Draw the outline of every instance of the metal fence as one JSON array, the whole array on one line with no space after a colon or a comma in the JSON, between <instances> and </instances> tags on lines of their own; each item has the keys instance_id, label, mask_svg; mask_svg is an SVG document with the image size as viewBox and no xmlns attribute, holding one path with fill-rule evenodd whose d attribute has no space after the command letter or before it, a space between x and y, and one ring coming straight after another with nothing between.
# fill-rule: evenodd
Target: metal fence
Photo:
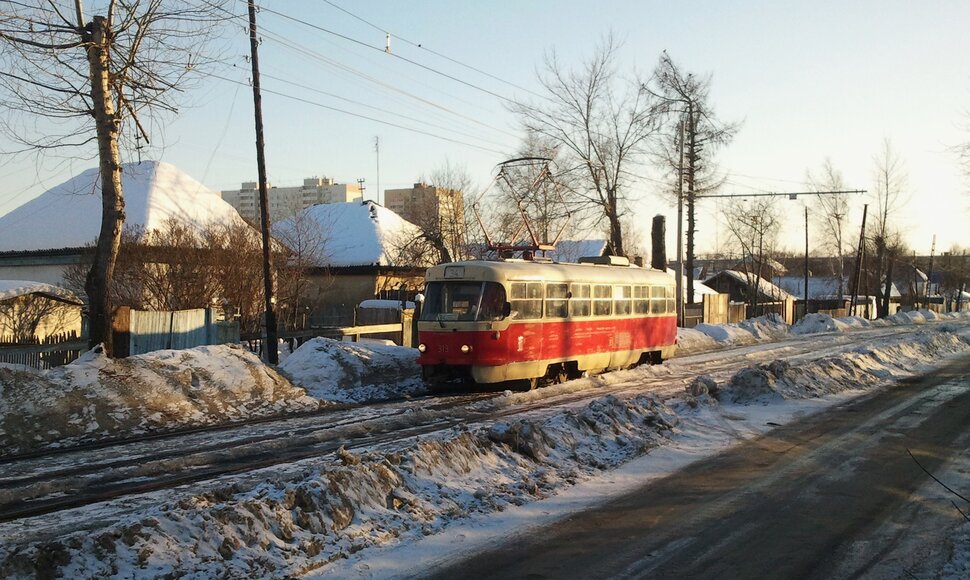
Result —
<instances>
[{"instance_id":1,"label":"metal fence","mask_svg":"<svg viewBox=\"0 0 970 580\"><path fill-rule=\"evenodd\" d=\"M186 349L204 345L228 343L236 343L240 341L239 327L236 321L216 321L212 309L196 309L177 311L142 311L120 308L116 312L113 337L116 356L128 356L166 349Z\"/></svg>"}]
</instances>

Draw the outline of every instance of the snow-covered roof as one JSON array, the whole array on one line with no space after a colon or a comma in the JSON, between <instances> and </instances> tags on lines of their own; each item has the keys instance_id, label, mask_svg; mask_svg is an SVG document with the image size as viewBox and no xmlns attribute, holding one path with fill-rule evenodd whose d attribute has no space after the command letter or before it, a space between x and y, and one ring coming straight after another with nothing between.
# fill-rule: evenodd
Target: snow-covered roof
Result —
<instances>
[{"instance_id":1,"label":"snow-covered roof","mask_svg":"<svg viewBox=\"0 0 970 580\"><path fill-rule=\"evenodd\" d=\"M580 258L585 257L602 256L607 246L607 240L603 239L594 239L590 240L562 240L556 243L556 249L545 254L555 261L566 263L576 263Z\"/></svg>"},{"instance_id":2,"label":"snow-covered roof","mask_svg":"<svg viewBox=\"0 0 970 580\"><path fill-rule=\"evenodd\" d=\"M302 237L300 245L311 244L316 254L314 262L319 267L340 267L377 265L388 266L401 265L397 257L403 249L417 239L421 232L417 226L405 220L394 212L372 201L320 204L306 208L296 215L273 225L274 235L283 243L293 247L295 241Z\"/></svg>"},{"instance_id":3,"label":"snow-covered roof","mask_svg":"<svg viewBox=\"0 0 970 580\"><path fill-rule=\"evenodd\" d=\"M100 177L98 168L92 168L51 189L0 218L0 252L55 249L83 246L94 242L100 231L102 210ZM144 230L159 229L167 219L174 218L182 224L201 228L210 223L244 223L234 208L222 199L219 194L209 189L171 164L154 161L144 161L140 163L127 163L122 165L122 184L125 200L126 226L137 226Z\"/></svg>"},{"instance_id":4,"label":"snow-covered roof","mask_svg":"<svg viewBox=\"0 0 970 580\"><path fill-rule=\"evenodd\" d=\"M31 281L17 280L0 280L0 301L8 300L22 296L33 294L39 294L62 301L77 304L82 304L82 301L70 290L49 284Z\"/></svg>"},{"instance_id":5,"label":"snow-covered roof","mask_svg":"<svg viewBox=\"0 0 970 580\"><path fill-rule=\"evenodd\" d=\"M823 296L837 296L839 293L839 281L837 277L818 276L820 277L810 276L808 279L808 294L810 299L817 299ZM797 298L803 299L805 294L805 280L804 276L779 276L772 279L776 285ZM841 290L843 294L849 294L850 282L846 279L842 283Z\"/></svg>"},{"instance_id":6,"label":"snow-covered roof","mask_svg":"<svg viewBox=\"0 0 970 580\"><path fill-rule=\"evenodd\" d=\"M781 288L762 278L753 273L745 273L732 270L723 270L705 280L706 283L719 276L727 276L743 284L755 286L762 295L771 297L779 300L794 299L795 297Z\"/></svg>"},{"instance_id":7,"label":"snow-covered roof","mask_svg":"<svg viewBox=\"0 0 970 580\"><path fill-rule=\"evenodd\" d=\"M704 295L715 295L719 293L714 289L695 279L693 285L693 303L702 303ZM685 298L686 298L687 288L688 284L686 275L682 277L682 291ZM675 270L671 268L667 268L667 273L675 277L677 274Z\"/></svg>"}]
</instances>

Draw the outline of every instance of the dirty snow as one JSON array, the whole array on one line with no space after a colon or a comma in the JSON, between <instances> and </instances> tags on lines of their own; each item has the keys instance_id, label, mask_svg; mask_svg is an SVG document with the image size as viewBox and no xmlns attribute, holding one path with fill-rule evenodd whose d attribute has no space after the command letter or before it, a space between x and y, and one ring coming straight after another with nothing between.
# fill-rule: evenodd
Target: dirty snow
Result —
<instances>
[{"instance_id":1,"label":"dirty snow","mask_svg":"<svg viewBox=\"0 0 970 580\"><path fill-rule=\"evenodd\" d=\"M85 516L92 509L0 525L0 574L25 577L52 572L69 577L126 576L246 576L407 577L508 536L514 527L547 523L700 458L807 412L815 412L970 349L970 333L965 319L872 340L810 362L775 361L702 378L671 396L645 392L637 381L662 380L664 369L647 368L583 380L592 385L612 385L616 391L583 403L472 423L420 438L407 438L370 448L276 467L247 478L226 478L191 488L158 494L154 507L113 519ZM477 409L509 409L544 397L543 390L476 403ZM51 538L41 532L49 519L78 518L78 529ZM333 357L337 346L320 340L304 355L309 359ZM308 363L290 374L321 385L329 374L310 376ZM565 392L549 389L549 397Z\"/></svg>"},{"instance_id":2,"label":"dirty snow","mask_svg":"<svg viewBox=\"0 0 970 580\"><path fill-rule=\"evenodd\" d=\"M45 371L19 366L0 364L0 456L26 452L46 447L63 447L82 442L176 428L242 420L253 417L315 410L321 404L241 347L221 345L182 350L165 350L123 359L110 359L96 349L87 353L71 364Z\"/></svg>"},{"instance_id":3,"label":"dirty snow","mask_svg":"<svg viewBox=\"0 0 970 580\"><path fill-rule=\"evenodd\" d=\"M311 396L324 400L348 403L391 399L426 392L417 360L418 353L416 349L372 343L343 342L319 337L307 342L287 357L280 366L280 370L298 386L304 388Z\"/></svg>"}]
</instances>

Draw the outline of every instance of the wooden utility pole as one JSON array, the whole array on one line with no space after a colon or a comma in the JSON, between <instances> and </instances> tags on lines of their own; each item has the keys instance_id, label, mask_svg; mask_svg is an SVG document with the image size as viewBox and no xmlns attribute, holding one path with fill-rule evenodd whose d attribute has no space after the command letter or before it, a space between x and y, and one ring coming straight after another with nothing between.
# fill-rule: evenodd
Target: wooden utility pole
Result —
<instances>
[{"instance_id":1,"label":"wooden utility pole","mask_svg":"<svg viewBox=\"0 0 970 580\"><path fill-rule=\"evenodd\" d=\"M867 215L868 204L864 204L864 208L856 259L854 277L852 291L852 295L850 301L850 310L849 315L853 317L856 303L861 275L862 264L864 256L865 232L866 219Z\"/></svg>"},{"instance_id":2,"label":"wooden utility pole","mask_svg":"<svg viewBox=\"0 0 970 580\"><path fill-rule=\"evenodd\" d=\"M259 188L264 284L266 340L266 351L267 361L274 365L278 364L278 330L276 321L274 288L275 284L271 249L270 226L264 146L264 138L261 103L260 81L258 63L258 41L256 29L256 13L254 0L248 0L249 26L251 50L252 80L254 100L257 164Z\"/></svg>"},{"instance_id":3,"label":"wooden utility pole","mask_svg":"<svg viewBox=\"0 0 970 580\"><path fill-rule=\"evenodd\" d=\"M805 215L805 247L804 270L804 306L805 308L804 315L808 315L809 290L808 288L809 284L809 223L808 208L806 204L804 209Z\"/></svg>"},{"instance_id":4,"label":"wooden utility pole","mask_svg":"<svg viewBox=\"0 0 970 580\"><path fill-rule=\"evenodd\" d=\"M684 163L684 123L682 119L679 125L679 152L678 175L678 198L677 221L677 254L678 270L676 278L676 291L677 295L676 310L678 327L684 327L684 293L683 282L684 278L683 233L683 207Z\"/></svg>"},{"instance_id":5,"label":"wooden utility pole","mask_svg":"<svg viewBox=\"0 0 970 580\"><path fill-rule=\"evenodd\" d=\"M925 291L925 302L928 309L930 302L929 298L930 296L930 285L933 272L936 240L936 236L934 234L932 243L927 276L927 281Z\"/></svg>"}]
</instances>

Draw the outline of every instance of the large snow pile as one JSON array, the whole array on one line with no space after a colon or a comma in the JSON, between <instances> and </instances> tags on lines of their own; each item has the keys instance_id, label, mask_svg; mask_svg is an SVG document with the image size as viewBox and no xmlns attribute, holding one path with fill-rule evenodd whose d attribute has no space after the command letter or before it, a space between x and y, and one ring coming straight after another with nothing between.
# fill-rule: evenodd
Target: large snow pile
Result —
<instances>
[{"instance_id":1,"label":"large snow pile","mask_svg":"<svg viewBox=\"0 0 970 580\"><path fill-rule=\"evenodd\" d=\"M826 314L814 313L810 313L798 321L790 330L791 333L798 335L842 331L849 327L847 324Z\"/></svg>"},{"instance_id":2,"label":"large snow pile","mask_svg":"<svg viewBox=\"0 0 970 580\"><path fill-rule=\"evenodd\" d=\"M354 453L341 449L335 456L307 460L247 479L226 479L188 497L170 496L149 509L127 514L119 520L91 518L105 523L98 529L78 530L26 542L17 540L28 531L18 523L0 524L0 534L8 539L0 548L0 574L10 576L57 575L69 577L133 576L252 577L285 577L325 572L329 564L347 559L362 563L357 571L367 576L361 557L369 547L412 543L473 516L501 511L550 496L641 455L681 434L681 425L709 415L721 406L729 410L762 405L767 398L814 398L826 393L873 386L888 377L911 373L919 365L970 348L967 337L936 330L884 339L870 346L798 366L779 362L766 366L756 382L743 370L720 387L708 377L689 386L691 392L666 400L648 394L607 395L578 408L482 422L424 437L403 439ZM495 400L495 409L504 409L517 394Z\"/></svg>"},{"instance_id":3,"label":"large snow pile","mask_svg":"<svg viewBox=\"0 0 970 580\"><path fill-rule=\"evenodd\" d=\"M242 347L222 345L199 347L187 350L165 350L123 359L111 359L92 350L71 364L45 371L18 366L0 364L0 455L20 453L40 448L62 446L106 438L247 419L253 417L315 410L321 405Z\"/></svg>"},{"instance_id":4,"label":"large snow pile","mask_svg":"<svg viewBox=\"0 0 970 580\"><path fill-rule=\"evenodd\" d=\"M746 320L739 323L739 327L750 332L757 340L769 340L776 339L788 334L789 326L779 314L770 314Z\"/></svg>"},{"instance_id":5,"label":"large snow pile","mask_svg":"<svg viewBox=\"0 0 970 580\"><path fill-rule=\"evenodd\" d=\"M715 324L702 323L695 325L696 330L708 336L722 345L730 344L735 345L750 344L756 342L754 335L747 330L735 324Z\"/></svg>"},{"instance_id":6,"label":"large snow pile","mask_svg":"<svg viewBox=\"0 0 970 580\"><path fill-rule=\"evenodd\" d=\"M418 353L416 349L372 343L343 342L319 337L307 342L284 360L280 368L295 384L307 390L310 395L317 398L339 402L357 402L392 399L414 394L426 392L417 360Z\"/></svg>"},{"instance_id":7,"label":"large snow pile","mask_svg":"<svg viewBox=\"0 0 970 580\"><path fill-rule=\"evenodd\" d=\"M37 250L85 246L97 238L100 228L102 211L100 174L98 168L92 168L42 194L0 218L0 251ZM140 163L127 163L122 165L122 182L125 198L126 226L140 226L143 230L159 229L169 218L200 230L210 223L226 223L245 224L234 208L223 200L219 194L209 189L171 164L153 161L145 161Z\"/></svg>"}]
</instances>

